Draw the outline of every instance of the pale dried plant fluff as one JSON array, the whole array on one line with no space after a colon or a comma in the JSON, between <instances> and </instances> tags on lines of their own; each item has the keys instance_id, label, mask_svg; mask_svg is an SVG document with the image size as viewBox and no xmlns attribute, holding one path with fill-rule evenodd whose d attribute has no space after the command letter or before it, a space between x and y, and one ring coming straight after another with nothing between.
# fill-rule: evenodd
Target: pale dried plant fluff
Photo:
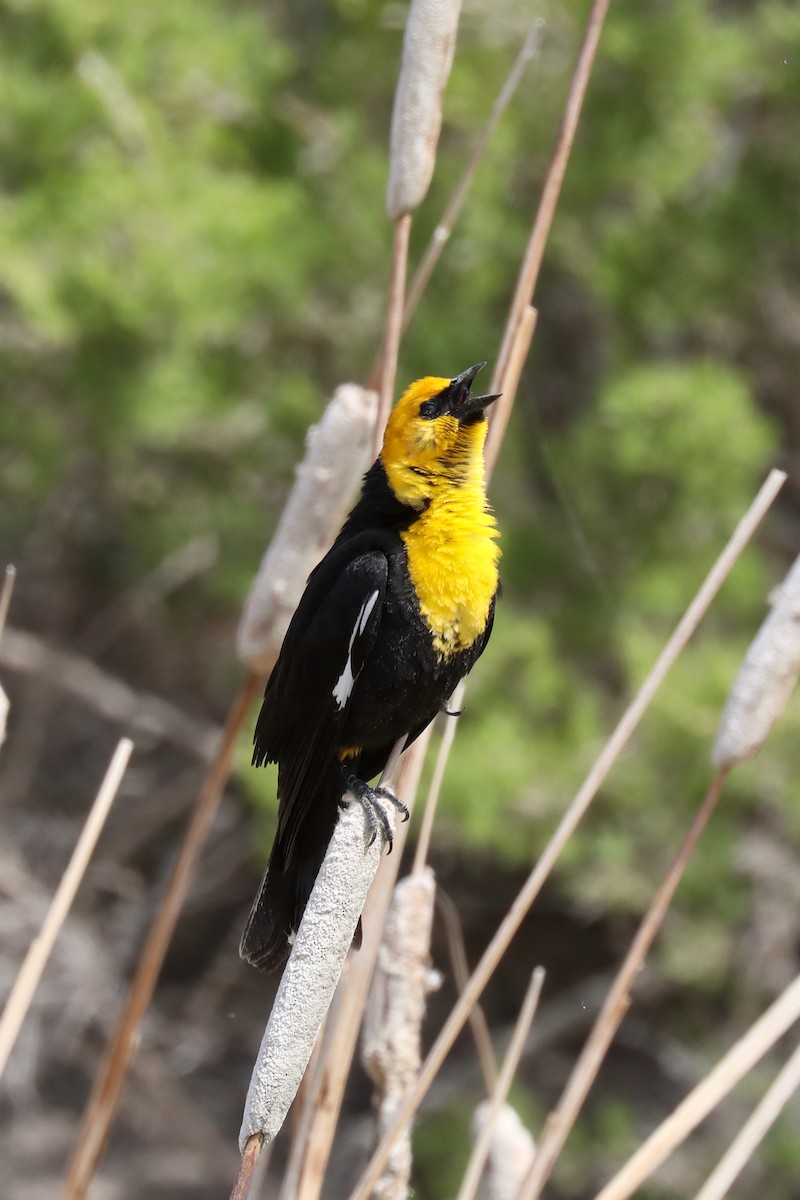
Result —
<instances>
[{"instance_id":1,"label":"pale dried plant fluff","mask_svg":"<svg viewBox=\"0 0 800 1200\"><path fill-rule=\"evenodd\" d=\"M377 406L377 394L354 384L339 385L320 422L309 429L306 440L306 452L274 536L264 556L246 602L237 636L237 650L240 658L258 673L270 672L308 576L335 538L353 501L354 494L369 463Z\"/></svg>"},{"instance_id":2,"label":"pale dried plant fluff","mask_svg":"<svg viewBox=\"0 0 800 1200\"><path fill-rule=\"evenodd\" d=\"M485 1169L479 1194L480 1200L516 1200L521 1184L532 1164L536 1151L535 1142L513 1107L504 1103L496 1119ZM484 1122L488 1117L492 1102L484 1101L475 1112L473 1133L475 1137L479 1136Z\"/></svg>"},{"instance_id":3,"label":"pale dried plant fluff","mask_svg":"<svg viewBox=\"0 0 800 1200\"><path fill-rule=\"evenodd\" d=\"M239 1142L242 1153L251 1135L260 1134L268 1144L280 1130L303 1077L325 1015L331 1003L370 886L380 864L385 842L379 833L371 845L363 806L351 801L339 817L302 920L274 1002L248 1088ZM393 822L393 812L387 808L388 819Z\"/></svg>"},{"instance_id":4,"label":"pale dried plant fluff","mask_svg":"<svg viewBox=\"0 0 800 1200\"><path fill-rule=\"evenodd\" d=\"M411 0L404 39L400 73L395 93L390 140L390 164L387 194L387 214L394 221L417 208L425 197L433 172L442 118L442 98L452 64L461 5L459 0Z\"/></svg>"},{"instance_id":5,"label":"pale dried plant fluff","mask_svg":"<svg viewBox=\"0 0 800 1200\"><path fill-rule=\"evenodd\" d=\"M747 653L726 702L712 752L712 761L717 769L727 769L754 756L759 750L785 706L800 673L800 558L798 558L782 583L771 595L771 611L762 624Z\"/></svg>"},{"instance_id":6,"label":"pale dried plant fluff","mask_svg":"<svg viewBox=\"0 0 800 1200\"><path fill-rule=\"evenodd\" d=\"M387 918L372 985L365 1011L362 1045L362 1063L376 1086L377 1121L379 1137L390 1126L405 1094L418 1075L421 1059L421 1034L428 992L440 982L429 966L431 933L435 898L435 881L431 869L426 869L397 883ZM373 1190L374 1200L403 1200L409 1193L412 1159L410 1129L406 1129L395 1145L381 1177Z\"/></svg>"}]
</instances>

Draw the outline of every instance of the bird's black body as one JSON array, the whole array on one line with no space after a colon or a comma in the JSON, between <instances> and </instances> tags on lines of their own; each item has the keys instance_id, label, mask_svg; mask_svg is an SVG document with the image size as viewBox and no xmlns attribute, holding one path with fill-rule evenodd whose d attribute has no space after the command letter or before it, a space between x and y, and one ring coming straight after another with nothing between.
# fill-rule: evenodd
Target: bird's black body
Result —
<instances>
[{"instance_id":1,"label":"bird's black body","mask_svg":"<svg viewBox=\"0 0 800 1200\"><path fill-rule=\"evenodd\" d=\"M483 632L465 649L443 656L435 647L410 575L402 532L420 516L419 508L401 502L391 488L380 458L365 476L362 494L332 547L312 573L285 637L280 655L268 684L254 735L254 763L277 761L279 806L277 833L266 872L241 942L241 955L263 970L276 967L285 960L334 827L349 773L366 782L382 770L396 741L406 735L410 743L434 718L480 655L491 632L494 599Z\"/></svg>"}]
</instances>

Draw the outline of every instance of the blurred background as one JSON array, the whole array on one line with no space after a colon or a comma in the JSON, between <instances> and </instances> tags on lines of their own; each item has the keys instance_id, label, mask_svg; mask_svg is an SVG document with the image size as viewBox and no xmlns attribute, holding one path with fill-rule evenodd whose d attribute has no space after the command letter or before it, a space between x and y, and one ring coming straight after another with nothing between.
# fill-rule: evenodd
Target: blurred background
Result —
<instances>
[{"instance_id":1,"label":"blurred background","mask_svg":"<svg viewBox=\"0 0 800 1200\"><path fill-rule=\"evenodd\" d=\"M6 1200L55 1197L92 1079L219 730L244 673L233 648L240 607L293 477L305 433L339 382L367 378L381 335L391 232L383 210L389 116L406 12L403 3L102 0L0 0L0 555L19 570L9 626L0 645L0 678L12 702L8 740L0 755L0 988L6 992L60 874L117 738L130 733L137 746L123 789L1 1085L0 1178ZM791 477L755 545L742 558L575 838L485 996L487 1016L498 1040L513 1021L533 964L549 972L532 1048L513 1098L535 1134L558 1094L614 969L710 778L708 752L725 695L774 585L800 548L800 239L800 8L785 1L613 0L538 290L539 326L491 493L503 533L504 596L490 649L475 671L445 787L432 858L443 891L456 903L473 964L596 754L771 464ZM796 702L757 762L735 773L682 885L630 1013L551 1184L552 1197L587 1198L800 968L799 715ZM274 985L237 960L237 940L272 837L273 777L249 768L249 729L167 961L93 1198L211 1200L231 1188L243 1098ZM423 374L452 375L481 357L493 360L588 9L574 0L466 0L434 182L413 229L412 255L421 253L533 19L546 19L540 48L482 163L469 204L403 343L397 386ZM417 1137L416 1193L424 1200L452 1195L464 1165L471 1110L483 1094L473 1046L464 1036L428 1099ZM655 1200L692 1195L782 1058L752 1076L640 1195ZM786 1200L800 1195L800 1106L793 1104L772 1132L736 1195ZM328 1194L343 1196L370 1142L369 1086L355 1071ZM431 1002L430 1036L454 999L443 924L433 951L446 983Z\"/></svg>"}]
</instances>

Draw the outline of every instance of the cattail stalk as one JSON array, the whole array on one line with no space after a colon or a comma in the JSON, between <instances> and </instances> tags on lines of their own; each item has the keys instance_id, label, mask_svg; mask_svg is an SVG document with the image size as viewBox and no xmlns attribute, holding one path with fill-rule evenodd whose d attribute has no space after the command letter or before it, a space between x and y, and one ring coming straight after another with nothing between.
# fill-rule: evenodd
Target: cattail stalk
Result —
<instances>
[{"instance_id":1,"label":"cattail stalk","mask_svg":"<svg viewBox=\"0 0 800 1200\"><path fill-rule=\"evenodd\" d=\"M0 1020L0 1077L3 1072L16 1039L58 935L68 914L126 770L134 744L124 737L118 744L75 847L52 901L39 934L32 942L18 974Z\"/></svg>"},{"instance_id":2,"label":"cattail stalk","mask_svg":"<svg viewBox=\"0 0 800 1200\"><path fill-rule=\"evenodd\" d=\"M549 1117L533 1164L519 1192L519 1200L538 1200L601 1066L610 1045L630 1006L629 993L662 924L692 853L717 803L723 787L725 773L721 772L715 777L697 814L674 860L644 917L628 952L617 974L589 1037L571 1073L558 1104Z\"/></svg>"},{"instance_id":3,"label":"cattail stalk","mask_svg":"<svg viewBox=\"0 0 800 1200\"><path fill-rule=\"evenodd\" d=\"M724 1200L733 1184L785 1106L800 1086L800 1044L794 1051L697 1195L694 1200Z\"/></svg>"},{"instance_id":4,"label":"cattail stalk","mask_svg":"<svg viewBox=\"0 0 800 1200\"><path fill-rule=\"evenodd\" d=\"M798 976L759 1019L749 1029L674 1111L646 1140L631 1158L598 1194L594 1200L628 1200L652 1174L800 1017L800 976Z\"/></svg>"},{"instance_id":5,"label":"cattail stalk","mask_svg":"<svg viewBox=\"0 0 800 1200\"><path fill-rule=\"evenodd\" d=\"M544 969L538 966L533 973L491 1098L481 1106L482 1111L478 1123L479 1129L456 1200L473 1200L491 1149L493 1136L517 1069L538 1004L545 977Z\"/></svg>"},{"instance_id":6,"label":"cattail stalk","mask_svg":"<svg viewBox=\"0 0 800 1200\"><path fill-rule=\"evenodd\" d=\"M320 1193L361 1023L361 1019L381 942L381 938L401 861L409 824L400 824L397 829L392 855L384 859L376 880L369 892L362 916L363 942L360 951L349 959L333 1003L321 1051L319 1067L311 1079L281 1191L281 1200L318 1200ZM422 766L431 735L430 726L402 756L397 775L397 792L412 810Z\"/></svg>"},{"instance_id":7,"label":"cattail stalk","mask_svg":"<svg viewBox=\"0 0 800 1200\"><path fill-rule=\"evenodd\" d=\"M753 757L759 750L784 708L800 674L800 557L771 597L771 610L750 646L725 705L712 753L712 761L718 769L729 768Z\"/></svg>"},{"instance_id":8,"label":"cattail stalk","mask_svg":"<svg viewBox=\"0 0 800 1200\"><path fill-rule=\"evenodd\" d=\"M379 375L379 405L373 450L377 454L392 401L405 304L405 289L412 214L425 197L432 177L442 119L443 95L453 60L461 0L412 0L408 11L399 77L395 92L390 139L390 156L386 203L387 213L395 225L385 328Z\"/></svg>"},{"instance_id":9,"label":"cattail stalk","mask_svg":"<svg viewBox=\"0 0 800 1200\"><path fill-rule=\"evenodd\" d=\"M362 1062L376 1089L377 1128L378 1136L388 1127L406 1090L416 1078L421 1060L421 1034L428 993L434 985L430 964L430 945L436 885L430 868L404 879L397 884L384 928L383 938L364 1015L362 1038ZM373 1192L374 1200L404 1200L409 1191L412 1164L411 1131L408 1127L396 1143L385 1169Z\"/></svg>"},{"instance_id":10,"label":"cattail stalk","mask_svg":"<svg viewBox=\"0 0 800 1200\"><path fill-rule=\"evenodd\" d=\"M425 198L432 177L442 119L442 102L453 59L461 5L460 0L412 0L409 8L404 38L400 72L395 92L390 139L390 165L386 204L388 216L393 221L413 212Z\"/></svg>"},{"instance_id":11,"label":"cattail stalk","mask_svg":"<svg viewBox=\"0 0 800 1200\"><path fill-rule=\"evenodd\" d=\"M421 257L408 288L403 317L403 329L407 327L464 206L473 180L495 130L519 85L529 64L538 54L544 23L543 18L537 18L528 33L516 59L493 105L485 124L478 137L467 164Z\"/></svg>"},{"instance_id":12,"label":"cattail stalk","mask_svg":"<svg viewBox=\"0 0 800 1200\"><path fill-rule=\"evenodd\" d=\"M342 384L336 390L319 423L309 429L306 438L306 451L274 536L264 556L244 607L237 637L238 656L253 670L264 675L270 672L310 572L331 545L351 505L357 487L369 463L377 412L377 394L354 384Z\"/></svg>"},{"instance_id":13,"label":"cattail stalk","mask_svg":"<svg viewBox=\"0 0 800 1200\"><path fill-rule=\"evenodd\" d=\"M84 1200L103 1152L118 1106L122 1090L134 1052L141 1022L147 1010L192 877L227 780L237 738L259 685L259 676L250 671L231 708L217 754L197 799L161 903L148 933L125 1004L108 1045L84 1113L76 1144L68 1169L64 1200Z\"/></svg>"},{"instance_id":14,"label":"cattail stalk","mask_svg":"<svg viewBox=\"0 0 800 1200\"><path fill-rule=\"evenodd\" d=\"M300 1086L325 1015L329 1008L369 890L385 850L384 838L379 832L371 843L368 834L369 827L362 806L352 798L337 822L289 956L269 1018L248 1089L239 1141L242 1153L253 1135L270 1144L278 1133ZM383 776L384 786L389 786L402 745L396 744ZM394 815L390 805L386 811L394 830Z\"/></svg>"}]
</instances>

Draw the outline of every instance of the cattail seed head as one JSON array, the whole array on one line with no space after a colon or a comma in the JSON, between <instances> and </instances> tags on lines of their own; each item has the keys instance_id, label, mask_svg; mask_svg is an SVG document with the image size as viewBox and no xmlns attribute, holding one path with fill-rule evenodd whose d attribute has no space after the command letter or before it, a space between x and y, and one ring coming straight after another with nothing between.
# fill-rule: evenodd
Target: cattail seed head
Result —
<instances>
[{"instance_id":1,"label":"cattail seed head","mask_svg":"<svg viewBox=\"0 0 800 1200\"><path fill-rule=\"evenodd\" d=\"M432 176L442 118L442 101L453 58L461 0L411 0L404 39L401 68L394 99L390 144L390 165L387 195L387 212L391 220L413 211L424 199Z\"/></svg>"},{"instance_id":2,"label":"cattail seed head","mask_svg":"<svg viewBox=\"0 0 800 1200\"><path fill-rule=\"evenodd\" d=\"M798 558L781 585L775 590L771 598L771 611L762 624L747 653L725 704L712 752L712 762L718 770L727 769L754 756L759 750L785 706L800 673L800 558Z\"/></svg>"}]
</instances>

